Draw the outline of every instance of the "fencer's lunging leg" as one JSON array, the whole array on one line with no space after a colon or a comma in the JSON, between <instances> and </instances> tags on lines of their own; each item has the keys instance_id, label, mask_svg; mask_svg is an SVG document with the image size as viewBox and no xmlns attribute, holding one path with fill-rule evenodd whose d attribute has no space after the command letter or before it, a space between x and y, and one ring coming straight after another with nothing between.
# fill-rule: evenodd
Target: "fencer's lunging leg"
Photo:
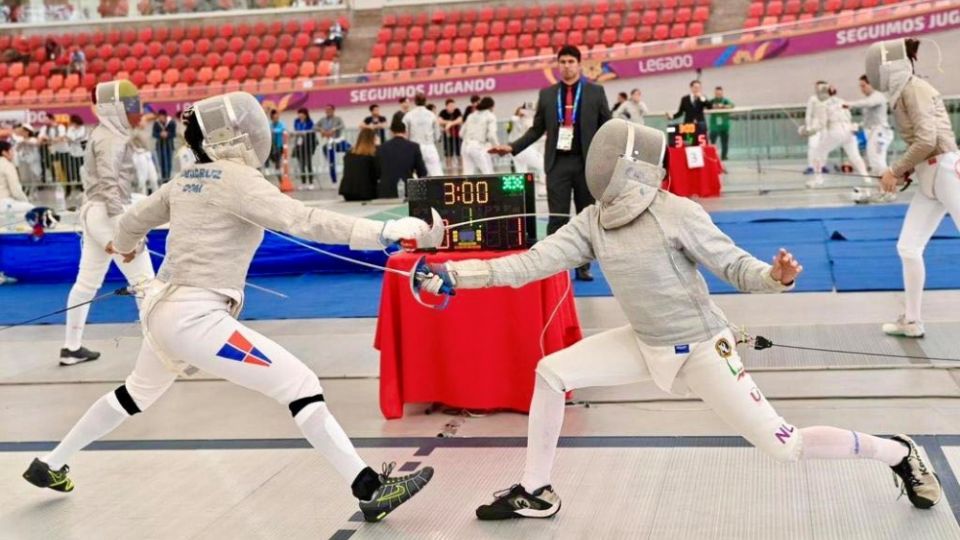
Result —
<instances>
[{"instance_id":1,"label":"fencer's lunging leg","mask_svg":"<svg viewBox=\"0 0 960 540\"><path fill-rule=\"evenodd\" d=\"M564 391L553 388L542 375L537 374L528 422L528 435L525 467L521 484L529 493L550 483L550 478L563 421L565 405Z\"/></svg>"}]
</instances>

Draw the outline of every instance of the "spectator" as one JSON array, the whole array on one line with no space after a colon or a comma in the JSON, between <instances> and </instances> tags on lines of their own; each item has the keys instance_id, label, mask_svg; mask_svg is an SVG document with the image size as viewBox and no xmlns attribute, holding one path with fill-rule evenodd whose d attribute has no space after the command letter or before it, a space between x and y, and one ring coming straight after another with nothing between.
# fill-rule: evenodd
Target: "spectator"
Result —
<instances>
[{"instance_id":1,"label":"spectator","mask_svg":"<svg viewBox=\"0 0 960 540\"><path fill-rule=\"evenodd\" d=\"M369 108L370 115L364 118L360 127L373 130L378 139L377 145L381 144L386 140L385 133L385 127L387 124L387 119L380 114L379 105L377 104L371 104Z\"/></svg>"},{"instance_id":2,"label":"spectator","mask_svg":"<svg viewBox=\"0 0 960 540\"><path fill-rule=\"evenodd\" d=\"M694 80L689 84L690 93L682 98L677 112L674 114L667 113L667 119L675 119L683 117L683 123L696 123L701 129L706 130L705 116L704 111L711 108L711 104L702 93L702 86L700 80Z\"/></svg>"},{"instance_id":3,"label":"spectator","mask_svg":"<svg viewBox=\"0 0 960 540\"><path fill-rule=\"evenodd\" d=\"M459 157L461 153L461 139L460 135L461 127L464 122L461 111L457 108L454 99L447 99L445 103L445 108L439 114L439 121L440 125L443 129L443 141L444 155L448 160L448 166L452 166L451 162L455 157Z\"/></svg>"},{"instance_id":4,"label":"spectator","mask_svg":"<svg viewBox=\"0 0 960 540\"><path fill-rule=\"evenodd\" d=\"M495 103L491 97L484 97L478 103L473 114L465 122L463 126L463 174L468 175L476 174L478 171L483 174L490 174L494 172L491 156L489 149L498 145L497 132L497 119L493 111Z\"/></svg>"},{"instance_id":5,"label":"spectator","mask_svg":"<svg viewBox=\"0 0 960 540\"><path fill-rule=\"evenodd\" d=\"M410 101L408 97L403 97L398 101L400 109L396 112L394 114L391 121L391 126L398 122L402 123L403 119L406 114L410 109Z\"/></svg>"},{"instance_id":6,"label":"spectator","mask_svg":"<svg viewBox=\"0 0 960 540\"><path fill-rule=\"evenodd\" d=\"M729 112L713 112L710 117L710 122L709 135L711 143L715 145L719 138L721 145L721 160L726 162L728 154L729 135L730 129L730 117ZM724 92L722 87L718 86L715 89L715 95L711 102L711 109L714 111L725 109L731 109L735 107L734 103L730 100L724 97Z\"/></svg>"},{"instance_id":7,"label":"spectator","mask_svg":"<svg viewBox=\"0 0 960 540\"><path fill-rule=\"evenodd\" d=\"M622 105L627 102L628 98L627 94L624 92L619 92L617 96L617 100L611 110L611 113L614 114L614 117L617 118L616 114Z\"/></svg>"},{"instance_id":8,"label":"spectator","mask_svg":"<svg viewBox=\"0 0 960 540\"><path fill-rule=\"evenodd\" d=\"M464 111L463 117L464 123L469 116L475 109L481 98L479 95L472 95L470 98L470 104L466 107Z\"/></svg>"},{"instance_id":9,"label":"spectator","mask_svg":"<svg viewBox=\"0 0 960 540\"><path fill-rule=\"evenodd\" d=\"M271 152L264 167L268 167L271 162L273 162L274 170L280 172L282 164L282 155L284 144L284 139L285 127L280 119L279 112L274 109L270 111L271 143Z\"/></svg>"},{"instance_id":10,"label":"spectator","mask_svg":"<svg viewBox=\"0 0 960 540\"><path fill-rule=\"evenodd\" d=\"M314 189L313 155L317 146L316 134L314 132L314 123L309 114L307 108L300 108L297 113L297 117L294 122L294 139L295 141L293 153L299 164L299 172L304 188L310 190Z\"/></svg>"},{"instance_id":11,"label":"spectator","mask_svg":"<svg viewBox=\"0 0 960 540\"><path fill-rule=\"evenodd\" d=\"M69 73L76 73L82 76L85 74L86 68L86 56L82 49L75 46L70 56Z\"/></svg>"},{"instance_id":12,"label":"spectator","mask_svg":"<svg viewBox=\"0 0 960 540\"><path fill-rule=\"evenodd\" d=\"M42 119L37 128L37 138L40 162L40 181L45 183L49 179L54 178L53 163L53 159L50 150L50 140L48 135L51 130L53 125L49 118Z\"/></svg>"},{"instance_id":13,"label":"spectator","mask_svg":"<svg viewBox=\"0 0 960 540\"><path fill-rule=\"evenodd\" d=\"M510 153L517 155L546 134L546 152L544 169L547 175L548 205L550 214L547 234L552 234L568 222L569 218L557 216L570 214L570 200L574 197L577 213L594 203L585 180L585 158L594 135L601 125L612 117L603 88L582 78L581 52L577 47L566 45L558 50L557 59L560 69L561 81L540 91L533 126L522 136L511 144L493 147L490 151L503 155ZM576 276L578 280L592 281L589 263L577 269Z\"/></svg>"},{"instance_id":14,"label":"spectator","mask_svg":"<svg viewBox=\"0 0 960 540\"><path fill-rule=\"evenodd\" d=\"M435 143L440 139L440 128L436 115L427 109L425 93L416 93L415 102L416 107L406 114L403 119L409 139L420 145L421 153L428 172L429 176L443 176L443 169Z\"/></svg>"},{"instance_id":15,"label":"spectator","mask_svg":"<svg viewBox=\"0 0 960 540\"><path fill-rule=\"evenodd\" d=\"M375 132L371 129L363 128L360 132L355 146L344 156L344 166L343 181L338 192L347 201L365 201L374 199L377 195L377 183L380 177L380 167L376 155L377 149Z\"/></svg>"},{"instance_id":16,"label":"spectator","mask_svg":"<svg viewBox=\"0 0 960 540\"><path fill-rule=\"evenodd\" d=\"M390 140L381 145L377 151L377 155L380 171L380 180L378 184L377 194L378 198L398 198L398 182L404 182L415 174L421 178L427 176L427 170L418 144L406 139L406 125L401 121L394 121L390 127L392 135Z\"/></svg>"},{"instance_id":17,"label":"spectator","mask_svg":"<svg viewBox=\"0 0 960 540\"><path fill-rule=\"evenodd\" d=\"M339 52L342 48L342 44L344 37L344 30L339 22L334 22L325 38L318 39L317 41L319 45L324 46L334 45Z\"/></svg>"},{"instance_id":18,"label":"spectator","mask_svg":"<svg viewBox=\"0 0 960 540\"><path fill-rule=\"evenodd\" d=\"M641 125L645 124L644 116L649 112L647 106L642 100L642 95L640 89L633 89L628 100L623 103L613 114L614 118L619 118Z\"/></svg>"},{"instance_id":19,"label":"spectator","mask_svg":"<svg viewBox=\"0 0 960 540\"><path fill-rule=\"evenodd\" d=\"M341 66L340 63L340 52L338 51L333 58L331 62L331 67L330 76L336 84L338 81L339 83Z\"/></svg>"},{"instance_id":20,"label":"spectator","mask_svg":"<svg viewBox=\"0 0 960 540\"><path fill-rule=\"evenodd\" d=\"M156 120L153 125L153 137L156 141L155 146L160 172L160 181L161 185L169 181L171 177L173 160L174 146L177 133L175 120L167 114L166 109L160 109Z\"/></svg>"},{"instance_id":21,"label":"spectator","mask_svg":"<svg viewBox=\"0 0 960 540\"><path fill-rule=\"evenodd\" d=\"M8 141L0 141L0 211L10 213L20 213L29 211L34 205L30 203L22 188L17 170L14 164L14 149L12 143ZM5 218L5 222L10 220Z\"/></svg>"},{"instance_id":22,"label":"spectator","mask_svg":"<svg viewBox=\"0 0 960 540\"><path fill-rule=\"evenodd\" d=\"M50 150L53 155L54 176L55 180L61 183L68 183L68 171L70 160L70 154L69 141L67 137L67 127L62 120L58 120L51 128L49 133L50 141ZM68 197L72 189L68 185L66 192ZM21 169L21 178L25 179L23 172Z\"/></svg>"},{"instance_id":23,"label":"spectator","mask_svg":"<svg viewBox=\"0 0 960 540\"><path fill-rule=\"evenodd\" d=\"M66 131L66 136L68 143L68 150L69 156L68 160L67 173L68 183L81 185L81 180L80 171L83 164L85 148L87 143L87 130L81 117L75 114L70 116L69 125Z\"/></svg>"},{"instance_id":24,"label":"spectator","mask_svg":"<svg viewBox=\"0 0 960 540\"><path fill-rule=\"evenodd\" d=\"M337 168L337 152L347 150L342 137L344 128L344 123L342 119L335 114L335 107L329 103L325 108L325 115L319 122L315 129L319 131L324 140L322 148L329 168L329 173L331 180L334 184L338 181Z\"/></svg>"}]
</instances>

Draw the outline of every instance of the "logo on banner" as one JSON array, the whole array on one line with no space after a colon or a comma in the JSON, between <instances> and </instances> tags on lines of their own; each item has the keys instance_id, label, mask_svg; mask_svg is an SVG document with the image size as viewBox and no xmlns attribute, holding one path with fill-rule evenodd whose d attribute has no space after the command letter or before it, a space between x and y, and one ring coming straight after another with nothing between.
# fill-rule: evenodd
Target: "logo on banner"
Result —
<instances>
[{"instance_id":1,"label":"logo on banner","mask_svg":"<svg viewBox=\"0 0 960 540\"><path fill-rule=\"evenodd\" d=\"M237 331L235 331L217 353L216 356L228 360L268 367L272 364L272 361L264 354L255 347L241 334Z\"/></svg>"}]
</instances>

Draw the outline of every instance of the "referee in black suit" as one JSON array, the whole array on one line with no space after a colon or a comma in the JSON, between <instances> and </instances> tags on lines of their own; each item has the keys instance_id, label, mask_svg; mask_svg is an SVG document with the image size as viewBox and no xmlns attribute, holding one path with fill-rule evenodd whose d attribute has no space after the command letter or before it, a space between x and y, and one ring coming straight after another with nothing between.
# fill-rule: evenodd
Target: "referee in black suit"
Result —
<instances>
[{"instance_id":1,"label":"referee in black suit","mask_svg":"<svg viewBox=\"0 0 960 540\"><path fill-rule=\"evenodd\" d=\"M711 103L703 94L700 80L695 80L690 83L690 93L682 98L677 112L673 115L667 114L667 119L676 119L682 116L684 123L696 123L706 134L706 123L704 111L713 107Z\"/></svg>"},{"instance_id":2,"label":"referee in black suit","mask_svg":"<svg viewBox=\"0 0 960 540\"><path fill-rule=\"evenodd\" d=\"M579 49L567 44L559 50L557 55L561 81L540 91L532 127L512 144L494 147L490 151L501 155L518 154L546 134L545 163L549 213L548 234L552 234L570 220L553 214L570 214L571 193L578 213L595 202L588 190L584 174L587 151L596 132L602 124L612 117L603 88L582 78L581 57ZM590 264L577 269L576 276L578 280L591 281Z\"/></svg>"}]
</instances>

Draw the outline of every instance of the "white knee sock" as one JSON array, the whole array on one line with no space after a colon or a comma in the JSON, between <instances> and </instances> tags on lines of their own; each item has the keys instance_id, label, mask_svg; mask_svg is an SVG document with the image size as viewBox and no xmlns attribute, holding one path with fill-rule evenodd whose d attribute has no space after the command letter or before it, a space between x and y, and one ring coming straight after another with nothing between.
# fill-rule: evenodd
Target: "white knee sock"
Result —
<instances>
[{"instance_id":1,"label":"white knee sock","mask_svg":"<svg viewBox=\"0 0 960 540\"><path fill-rule=\"evenodd\" d=\"M99 399L93 404L58 445L48 454L40 459L54 469L58 469L65 465L72 455L93 442L103 437L115 429L127 419L129 415L120 404L114 393L110 392Z\"/></svg>"},{"instance_id":2,"label":"white knee sock","mask_svg":"<svg viewBox=\"0 0 960 540\"><path fill-rule=\"evenodd\" d=\"M922 321L921 310L922 297L925 283L925 265L922 256L920 257L901 257L902 264L905 295L905 316L908 321Z\"/></svg>"},{"instance_id":3,"label":"white knee sock","mask_svg":"<svg viewBox=\"0 0 960 540\"><path fill-rule=\"evenodd\" d=\"M908 453L908 448L903 444L896 441L854 431L825 426L814 426L801 429L803 445L802 459L874 459L885 463L890 466L898 465Z\"/></svg>"},{"instance_id":4,"label":"white knee sock","mask_svg":"<svg viewBox=\"0 0 960 540\"><path fill-rule=\"evenodd\" d=\"M537 374L528 422L528 436L525 469L521 484L529 493L550 483L550 476L563 421L565 398L564 393L553 389L546 380Z\"/></svg>"},{"instance_id":5,"label":"white knee sock","mask_svg":"<svg viewBox=\"0 0 960 540\"><path fill-rule=\"evenodd\" d=\"M352 483L367 465L357 453L352 443L337 421L330 412L325 403L317 402L307 406L294 418L305 437L330 463L348 483Z\"/></svg>"},{"instance_id":6,"label":"white knee sock","mask_svg":"<svg viewBox=\"0 0 960 540\"><path fill-rule=\"evenodd\" d=\"M89 311L89 304L84 306L67 311L66 316L66 334L64 347L70 350L76 350L81 346L83 332ZM75 284L70 291L67 302L68 307L77 305L91 300L96 296L96 291L91 291L87 289L79 287Z\"/></svg>"}]
</instances>

